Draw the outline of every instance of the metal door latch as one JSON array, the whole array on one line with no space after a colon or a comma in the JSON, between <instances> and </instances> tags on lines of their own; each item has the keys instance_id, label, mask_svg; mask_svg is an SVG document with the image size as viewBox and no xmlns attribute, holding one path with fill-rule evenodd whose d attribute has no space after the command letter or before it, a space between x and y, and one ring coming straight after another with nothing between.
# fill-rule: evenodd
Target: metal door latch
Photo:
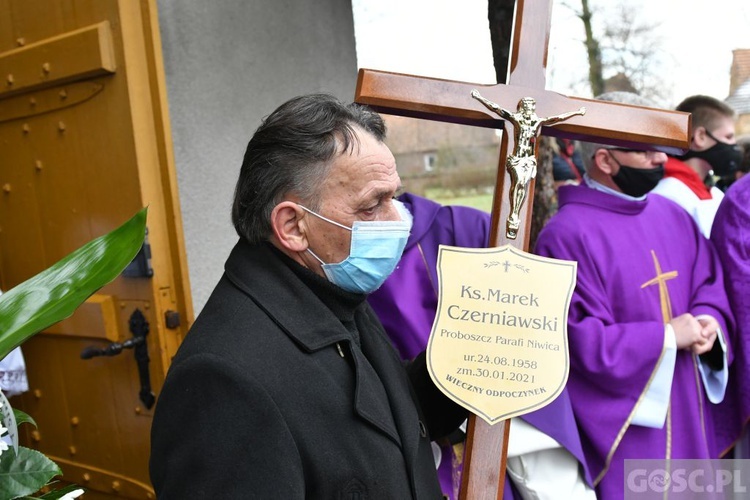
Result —
<instances>
[{"instance_id":1,"label":"metal door latch","mask_svg":"<svg viewBox=\"0 0 750 500\"><path fill-rule=\"evenodd\" d=\"M125 349L133 348L138 369L141 388L139 394L139 398L148 409L152 408L155 402L155 396L151 389L150 382L150 376L148 366L150 360L148 354L148 349L146 338L149 332L149 324L140 309L136 309L132 314L129 320L129 327L133 337L121 343L114 342L103 348L92 346L85 348L80 355L81 359L89 359L99 356L114 356L119 354Z\"/></svg>"}]
</instances>

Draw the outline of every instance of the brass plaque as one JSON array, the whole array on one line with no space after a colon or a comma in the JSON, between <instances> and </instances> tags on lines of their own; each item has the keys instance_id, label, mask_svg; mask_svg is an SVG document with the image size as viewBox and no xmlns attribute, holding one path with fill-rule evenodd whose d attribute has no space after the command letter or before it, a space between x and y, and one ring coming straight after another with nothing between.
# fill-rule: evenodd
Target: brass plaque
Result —
<instances>
[{"instance_id":1,"label":"brass plaque","mask_svg":"<svg viewBox=\"0 0 750 500\"><path fill-rule=\"evenodd\" d=\"M491 424L536 410L553 401L563 391L569 372L569 359L567 337L567 315L576 280L577 263L552 259L529 254L510 246L482 249L464 248L441 245L438 257L439 303L427 350L428 370L435 384L450 398Z\"/></svg>"}]
</instances>

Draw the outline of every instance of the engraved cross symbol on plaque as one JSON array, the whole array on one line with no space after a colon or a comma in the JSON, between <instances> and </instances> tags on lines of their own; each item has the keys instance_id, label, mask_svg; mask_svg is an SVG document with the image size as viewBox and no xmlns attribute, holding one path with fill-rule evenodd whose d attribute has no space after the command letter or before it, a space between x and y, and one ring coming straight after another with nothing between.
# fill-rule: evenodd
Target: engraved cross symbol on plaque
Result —
<instances>
[{"instance_id":1,"label":"engraved cross symbol on plaque","mask_svg":"<svg viewBox=\"0 0 750 500\"><path fill-rule=\"evenodd\" d=\"M504 266L505 270L506 274L507 273L509 268L511 264L507 259L502 265Z\"/></svg>"},{"instance_id":2,"label":"engraved cross symbol on plaque","mask_svg":"<svg viewBox=\"0 0 750 500\"><path fill-rule=\"evenodd\" d=\"M585 116L576 116L553 127L542 127L541 134L629 147L660 147L665 151L676 152L689 148L690 118L688 114L571 97L545 90L547 53L551 21L552 0L517 0L516 4L510 62L507 84L483 85L363 69L359 73L355 101L366 104L383 113L469 125L503 129L496 187L493 203L490 246L512 245L522 250L528 247L534 180L529 183L525 204L520 212L518 231L515 238L508 238L506 231L497 230L510 214L509 191L509 174L505 168L509 144L515 144L515 130L470 94L477 89L482 96L506 109L515 109L522 98L533 98L540 116L557 116L585 107ZM502 499L509 427L508 420L492 426L473 415L469 419L467 443L460 496L464 499Z\"/></svg>"}]
</instances>

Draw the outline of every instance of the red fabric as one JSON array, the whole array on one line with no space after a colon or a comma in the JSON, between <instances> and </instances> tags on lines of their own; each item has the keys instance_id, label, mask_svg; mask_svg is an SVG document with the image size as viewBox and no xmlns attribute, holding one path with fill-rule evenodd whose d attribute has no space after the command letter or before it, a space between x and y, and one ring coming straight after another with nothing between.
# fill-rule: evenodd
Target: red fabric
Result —
<instances>
[{"instance_id":1,"label":"red fabric","mask_svg":"<svg viewBox=\"0 0 750 500\"><path fill-rule=\"evenodd\" d=\"M695 171L687 164L673 157L668 157L665 167L665 177L672 177L681 181L693 191L699 199L704 200L713 199L709 188L703 182Z\"/></svg>"},{"instance_id":2,"label":"red fabric","mask_svg":"<svg viewBox=\"0 0 750 500\"><path fill-rule=\"evenodd\" d=\"M575 145L571 140L567 139L562 139L563 143L565 147L563 154L559 155L568 163L571 171L579 182L582 180L582 177L572 158L575 149Z\"/></svg>"}]
</instances>

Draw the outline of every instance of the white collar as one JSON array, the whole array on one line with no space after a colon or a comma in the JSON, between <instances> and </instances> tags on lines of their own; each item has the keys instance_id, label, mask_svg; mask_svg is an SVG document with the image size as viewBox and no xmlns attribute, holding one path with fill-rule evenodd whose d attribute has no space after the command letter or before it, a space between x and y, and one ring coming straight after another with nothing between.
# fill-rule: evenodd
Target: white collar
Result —
<instances>
[{"instance_id":1,"label":"white collar","mask_svg":"<svg viewBox=\"0 0 750 500\"><path fill-rule=\"evenodd\" d=\"M615 190L609 187L604 185L593 179L585 172L583 178L588 187L620 198L632 201L642 201L646 199L647 194L643 195L639 197L634 197L626 194L620 191Z\"/></svg>"}]
</instances>

